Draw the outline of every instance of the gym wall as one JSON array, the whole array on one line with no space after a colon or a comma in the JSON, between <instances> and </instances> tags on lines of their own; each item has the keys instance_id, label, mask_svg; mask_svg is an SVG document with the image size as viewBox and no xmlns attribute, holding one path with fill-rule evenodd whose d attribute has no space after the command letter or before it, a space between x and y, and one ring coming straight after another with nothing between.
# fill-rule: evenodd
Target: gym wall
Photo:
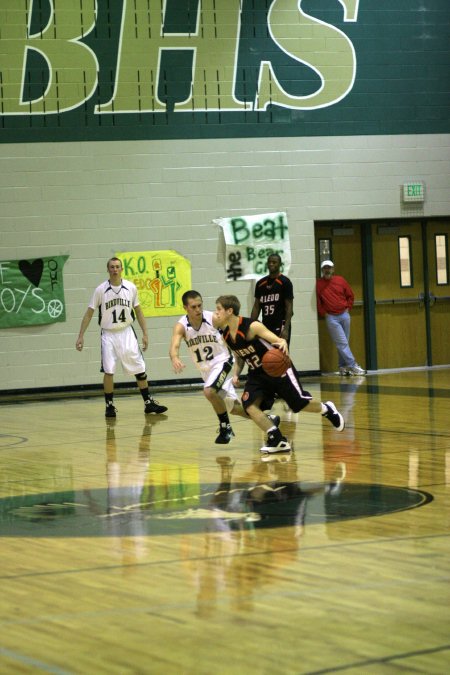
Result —
<instances>
[{"instance_id":1,"label":"gym wall","mask_svg":"<svg viewBox=\"0 0 450 675\"><path fill-rule=\"evenodd\" d=\"M64 323L0 330L0 391L29 390L99 384L100 334L93 317L81 355L74 349L80 323L94 287L106 278L106 260L117 251L174 249L192 261L192 286L202 293L207 308L213 308L216 296L226 291L240 296L245 314L251 310L253 282L226 282L222 243L214 219L224 216L287 211L293 263L289 273L295 292L292 353L297 369L311 373L319 369L317 320L314 293L315 275L314 222L450 215L449 46L445 31L450 13L447 0L392 1L322 0L317 3L272 0L167 1L164 15L160 4L146 0L118 3L89 0L36 0L25 3L3 0L0 10L0 232L0 260L30 259L50 255L69 255L63 274L68 317ZM167 352L175 317L148 319L150 346L145 358L152 382L175 381ZM400 199L400 185L412 179L426 182L426 203L407 208ZM185 379L198 376L185 352ZM117 381L131 382L130 376L118 374Z\"/></svg>"}]
</instances>

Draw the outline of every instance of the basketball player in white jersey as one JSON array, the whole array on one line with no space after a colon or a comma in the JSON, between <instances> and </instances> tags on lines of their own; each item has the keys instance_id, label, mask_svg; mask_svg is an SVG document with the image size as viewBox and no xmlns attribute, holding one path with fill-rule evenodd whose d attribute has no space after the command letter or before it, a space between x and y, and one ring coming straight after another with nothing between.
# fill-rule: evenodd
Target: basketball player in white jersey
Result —
<instances>
[{"instance_id":1,"label":"basketball player in white jersey","mask_svg":"<svg viewBox=\"0 0 450 675\"><path fill-rule=\"evenodd\" d=\"M175 373L180 374L186 365L179 358L180 343L184 340L191 354L192 360L200 372L204 383L204 395L211 404L219 420L219 434L215 440L216 444L228 444L234 434L229 420L228 413L247 417L239 401L232 382L234 359L225 343L219 330L213 326L213 313L203 309L203 303L201 295L196 290L189 290L183 294L182 299L186 314L180 318L174 326L169 353ZM279 418L272 415L275 424L279 425Z\"/></svg>"},{"instance_id":2,"label":"basketball player in white jersey","mask_svg":"<svg viewBox=\"0 0 450 675\"><path fill-rule=\"evenodd\" d=\"M140 306L136 286L132 283L122 278L122 264L119 258L113 257L107 263L109 279L96 288L81 323L80 331L76 343L76 350L81 351L84 345L84 334L96 309L99 313L99 324L101 328L101 370L104 374L103 383L106 406L105 417L116 417L117 410L114 406L113 394L114 390L114 375L117 364L120 361L124 370L134 375L145 405L145 414L160 414L166 412L167 407L160 405L150 396L144 359L132 324L136 317L142 331L142 348L146 351L148 344L148 334L144 315Z\"/></svg>"}]
</instances>

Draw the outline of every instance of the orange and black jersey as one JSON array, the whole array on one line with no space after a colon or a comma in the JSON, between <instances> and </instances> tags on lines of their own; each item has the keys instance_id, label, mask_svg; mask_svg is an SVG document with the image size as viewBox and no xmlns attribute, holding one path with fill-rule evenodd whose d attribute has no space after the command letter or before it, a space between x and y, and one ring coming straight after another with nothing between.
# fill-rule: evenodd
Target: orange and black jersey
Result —
<instances>
[{"instance_id":1,"label":"orange and black jersey","mask_svg":"<svg viewBox=\"0 0 450 675\"><path fill-rule=\"evenodd\" d=\"M265 340L259 337L252 339L247 339L248 331L253 320L249 318L239 317L238 329L234 341L228 326L223 332L223 338L231 350L245 361L248 367L248 375L242 398L242 404L245 410L255 403L262 410L268 410L272 407L276 397L283 399L294 412L298 412L307 406L312 397L310 393L303 389L297 377L293 367L289 368L286 374L281 377L273 377L265 373L262 367L261 360L265 352L273 347Z\"/></svg>"},{"instance_id":2,"label":"orange and black jersey","mask_svg":"<svg viewBox=\"0 0 450 675\"><path fill-rule=\"evenodd\" d=\"M268 275L259 280L256 285L254 295L259 302L262 315L262 322L268 329L277 334L280 332L286 318L286 300L293 300L294 296L292 283L289 278L280 273L276 278L272 278Z\"/></svg>"},{"instance_id":3,"label":"orange and black jersey","mask_svg":"<svg viewBox=\"0 0 450 675\"><path fill-rule=\"evenodd\" d=\"M231 350L237 355L245 361L250 372L258 370L262 371L261 359L265 352L272 348L270 344L261 338L256 337L251 340L247 339L247 334L251 324L254 323L252 319L239 316L239 321L238 328L235 339L233 340L228 325L223 332L223 338Z\"/></svg>"}]
</instances>

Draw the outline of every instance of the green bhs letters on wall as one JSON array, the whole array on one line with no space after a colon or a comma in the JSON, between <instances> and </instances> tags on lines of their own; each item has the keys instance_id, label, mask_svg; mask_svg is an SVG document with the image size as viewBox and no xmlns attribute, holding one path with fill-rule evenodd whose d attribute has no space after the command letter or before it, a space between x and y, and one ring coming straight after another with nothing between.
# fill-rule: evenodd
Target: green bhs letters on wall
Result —
<instances>
[{"instance_id":1,"label":"green bhs letters on wall","mask_svg":"<svg viewBox=\"0 0 450 675\"><path fill-rule=\"evenodd\" d=\"M20 3L15 0L2 0L0 11L0 65L1 141L81 138L174 137L265 135L270 124L270 135L309 135L343 133L396 133L393 117L403 124L402 133L424 130L417 112L410 107L419 80L429 73L431 47L436 44L436 60L449 51L443 27L448 13L444 0L422 0L431 7L426 17L430 24L432 41L421 64L419 12L411 12L404 0L397 1L393 10L391 0L381 0L367 9L359 0L324 0L314 3L289 0L168 0L164 4L150 0L124 0L116 3L109 0L36 0ZM447 115L436 115L440 102L435 100L432 131L449 124ZM397 70L410 44L412 58L410 73ZM442 67L428 81L427 92L436 81L436 96L444 90L438 84ZM400 117L392 114L394 98L398 108L408 106ZM380 64L380 54L386 54L388 39L390 60ZM410 76L411 87L405 90L404 84ZM363 56L363 67L358 67L358 57ZM421 98L422 110L428 104Z\"/></svg>"}]
</instances>

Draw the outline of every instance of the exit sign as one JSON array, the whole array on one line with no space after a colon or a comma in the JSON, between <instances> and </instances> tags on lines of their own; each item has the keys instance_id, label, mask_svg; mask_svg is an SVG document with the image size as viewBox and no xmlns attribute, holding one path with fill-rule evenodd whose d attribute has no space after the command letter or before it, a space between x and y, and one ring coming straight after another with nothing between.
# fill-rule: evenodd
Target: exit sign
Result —
<instances>
[{"instance_id":1,"label":"exit sign","mask_svg":"<svg viewBox=\"0 0 450 675\"><path fill-rule=\"evenodd\" d=\"M403 184L403 202L424 202L424 192L425 186L423 182L408 182Z\"/></svg>"}]
</instances>

